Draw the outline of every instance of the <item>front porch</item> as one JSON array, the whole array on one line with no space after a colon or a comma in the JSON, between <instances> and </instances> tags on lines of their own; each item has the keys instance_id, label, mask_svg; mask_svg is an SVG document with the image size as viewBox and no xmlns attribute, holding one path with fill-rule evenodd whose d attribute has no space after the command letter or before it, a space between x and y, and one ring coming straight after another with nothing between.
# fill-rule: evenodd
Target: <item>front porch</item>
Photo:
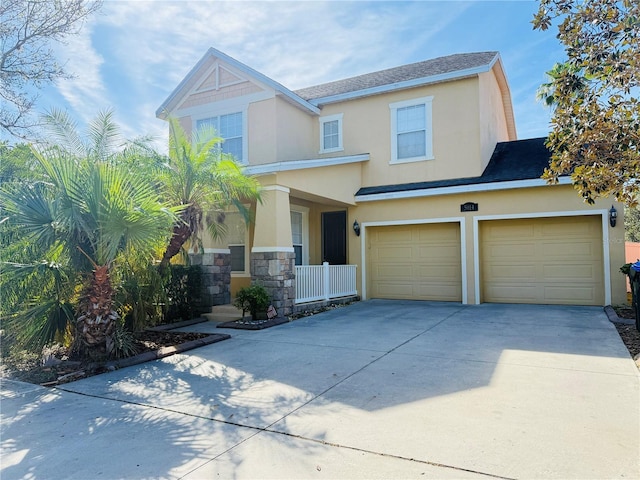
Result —
<instances>
[{"instance_id":1,"label":"front porch","mask_svg":"<svg viewBox=\"0 0 640 480\"><path fill-rule=\"evenodd\" d=\"M323 265L317 265L295 266L295 272L293 282L294 287L292 296L294 300L292 310L287 315L296 314L316 310L331 304L340 304L349 302L358 298L356 283L357 265L331 265L324 261ZM198 259L205 262L209 259L213 260L218 259L218 265L201 265L205 272L203 288L210 299L218 299L218 303L211 305L211 311L203 315L210 320L225 322L240 318L241 312L231 305L232 299L230 292L225 292L227 283L216 281L216 275L209 272L213 271L220 272L225 270L223 256L199 256ZM272 304L277 307L290 297L291 290L287 289L275 290L277 296L272 298ZM268 265L263 265L258 268L268 268ZM267 289L274 285L265 285ZM286 314L279 312L279 317Z\"/></svg>"}]
</instances>

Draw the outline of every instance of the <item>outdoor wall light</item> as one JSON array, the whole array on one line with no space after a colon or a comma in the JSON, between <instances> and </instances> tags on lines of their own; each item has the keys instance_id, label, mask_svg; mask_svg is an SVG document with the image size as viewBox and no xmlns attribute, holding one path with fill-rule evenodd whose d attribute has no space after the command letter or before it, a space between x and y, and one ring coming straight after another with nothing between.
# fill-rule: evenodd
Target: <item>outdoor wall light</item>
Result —
<instances>
[{"instance_id":1,"label":"outdoor wall light","mask_svg":"<svg viewBox=\"0 0 640 480\"><path fill-rule=\"evenodd\" d=\"M609 220L611 227L615 227L616 226L617 216L617 211L614 207L613 204L611 208L609 211Z\"/></svg>"},{"instance_id":2,"label":"outdoor wall light","mask_svg":"<svg viewBox=\"0 0 640 480\"><path fill-rule=\"evenodd\" d=\"M361 229L360 225L356 219L353 224L353 229L356 235L356 236L360 236Z\"/></svg>"}]
</instances>

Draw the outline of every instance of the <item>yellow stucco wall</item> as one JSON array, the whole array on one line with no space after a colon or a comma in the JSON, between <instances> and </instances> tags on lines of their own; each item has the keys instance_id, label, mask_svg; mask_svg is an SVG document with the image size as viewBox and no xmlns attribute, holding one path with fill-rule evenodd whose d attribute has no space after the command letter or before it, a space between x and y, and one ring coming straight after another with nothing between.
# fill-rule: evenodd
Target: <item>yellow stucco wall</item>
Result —
<instances>
[{"instance_id":1,"label":"yellow stucco wall","mask_svg":"<svg viewBox=\"0 0 640 480\"><path fill-rule=\"evenodd\" d=\"M482 171L480 159L480 107L478 99L478 78L474 77L451 82L442 83L334 104L323 106L322 116L343 113L344 152L319 156L324 157L370 153L370 161L362 164L362 185L367 186L404 183L452 178L479 176ZM433 147L434 159L410 163L390 165L391 155L391 113L389 105L396 102L420 98L432 96ZM319 125L316 120L314 137L319 138ZM318 146L320 140L314 140Z\"/></svg>"},{"instance_id":2,"label":"yellow stucco wall","mask_svg":"<svg viewBox=\"0 0 640 480\"><path fill-rule=\"evenodd\" d=\"M249 161L251 165L273 163L277 161L276 136L276 130L275 126L276 120L276 101L274 97L270 99L250 104L248 110L248 149Z\"/></svg>"}]
</instances>

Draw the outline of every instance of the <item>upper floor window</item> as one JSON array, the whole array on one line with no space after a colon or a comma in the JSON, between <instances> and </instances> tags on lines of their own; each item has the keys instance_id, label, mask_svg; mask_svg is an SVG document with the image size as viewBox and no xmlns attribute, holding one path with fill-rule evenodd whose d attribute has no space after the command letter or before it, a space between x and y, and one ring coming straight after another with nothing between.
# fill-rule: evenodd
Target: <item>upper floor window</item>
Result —
<instances>
[{"instance_id":1,"label":"upper floor window","mask_svg":"<svg viewBox=\"0 0 640 480\"><path fill-rule=\"evenodd\" d=\"M320 153L329 153L343 150L342 122L343 114L337 114L335 115L327 116L319 118L320 126Z\"/></svg>"},{"instance_id":2,"label":"upper floor window","mask_svg":"<svg viewBox=\"0 0 640 480\"><path fill-rule=\"evenodd\" d=\"M222 152L232 155L238 162L245 162L244 153L244 133L243 112L231 113L197 120L196 125L197 130L204 128L214 128L217 133L224 141L220 147Z\"/></svg>"},{"instance_id":3,"label":"upper floor window","mask_svg":"<svg viewBox=\"0 0 640 480\"><path fill-rule=\"evenodd\" d=\"M424 97L390 104L391 116L391 163L403 163L433 159L432 134L432 97Z\"/></svg>"}]
</instances>

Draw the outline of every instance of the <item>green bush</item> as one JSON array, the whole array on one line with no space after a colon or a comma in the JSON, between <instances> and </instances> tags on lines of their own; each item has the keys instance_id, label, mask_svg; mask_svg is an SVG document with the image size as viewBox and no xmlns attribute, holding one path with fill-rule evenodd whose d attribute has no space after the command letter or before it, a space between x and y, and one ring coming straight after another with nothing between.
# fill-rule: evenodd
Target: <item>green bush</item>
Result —
<instances>
[{"instance_id":1,"label":"green bush","mask_svg":"<svg viewBox=\"0 0 640 480\"><path fill-rule=\"evenodd\" d=\"M165 316L165 323L171 323L183 320L189 320L196 317L202 313L201 304L202 274L201 267L197 265L191 266L171 265L171 276L168 284L166 287L166 294L168 298L168 304Z\"/></svg>"},{"instance_id":2,"label":"green bush","mask_svg":"<svg viewBox=\"0 0 640 480\"><path fill-rule=\"evenodd\" d=\"M266 313L266 310L270 303L270 299L266 289L261 285L255 284L249 287L244 287L238 290L234 303L235 307L242 310L244 316L248 310L251 314L252 320L257 320L259 314Z\"/></svg>"}]
</instances>

